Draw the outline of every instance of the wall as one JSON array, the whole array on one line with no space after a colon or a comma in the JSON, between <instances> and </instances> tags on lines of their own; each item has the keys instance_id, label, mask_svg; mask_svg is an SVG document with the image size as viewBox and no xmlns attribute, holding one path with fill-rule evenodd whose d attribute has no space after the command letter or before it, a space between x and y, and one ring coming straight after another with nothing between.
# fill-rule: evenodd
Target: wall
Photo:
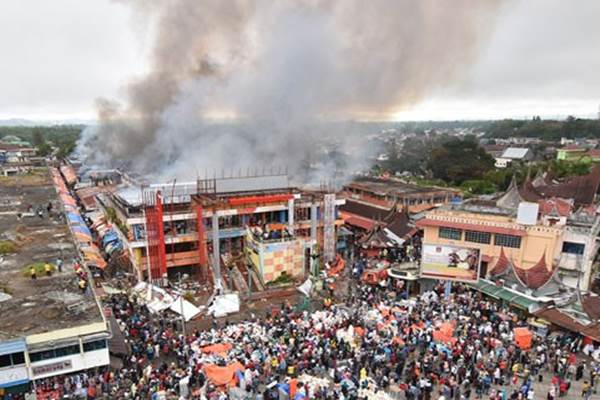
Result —
<instances>
[{"instance_id":1,"label":"wall","mask_svg":"<svg viewBox=\"0 0 600 400\"><path fill-rule=\"evenodd\" d=\"M50 359L33 363L30 364L30 376L35 380L53 376L66 374L97 367L108 365L110 361L108 348L88 352ZM57 366L55 371L51 372L34 374L35 367L41 367L43 366ZM70 367L66 367L60 368L61 362L64 366L64 362L70 362Z\"/></svg>"}]
</instances>

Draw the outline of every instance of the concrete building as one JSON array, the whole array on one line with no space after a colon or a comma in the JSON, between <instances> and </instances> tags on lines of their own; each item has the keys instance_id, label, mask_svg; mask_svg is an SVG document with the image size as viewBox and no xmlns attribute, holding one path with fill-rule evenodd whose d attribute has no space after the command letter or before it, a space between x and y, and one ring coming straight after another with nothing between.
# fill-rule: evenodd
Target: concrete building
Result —
<instances>
[{"instance_id":1,"label":"concrete building","mask_svg":"<svg viewBox=\"0 0 600 400\"><path fill-rule=\"evenodd\" d=\"M351 199L375 206L389 208L396 206L400 208L407 206L410 212L418 212L451 202L451 201L462 198L462 193L457 190L444 188L430 187L425 187L406 183L402 181L394 179L381 179L366 177L359 178L344 186L344 195Z\"/></svg>"},{"instance_id":2,"label":"concrete building","mask_svg":"<svg viewBox=\"0 0 600 400\"><path fill-rule=\"evenodd\" d=\"M237 279L228 279L228 273L239 277L238 268L245 277L250 274L263 285L281 275L265 270L265 265L277 265L278 272L284 270L297 271L298 255L304 262L307 272L316 254L323 255L326 261L335 258L336 229L344 223L337 215L337 208L346 201L328 192L304 190L291 186L285 174L257 176L202 179L195 182L122 187L114 192L98 195L96 205L116 226L132 265L141 280L150 272L155 280L165 276L176 277L178 273L200 274L203 279L226 289L232 281L238 290L248 289ZM247 263L239 259L249 243L257 244L252 249L262 249L252 271L246 271ZM257 241L247 240L253 228L268 236ZM280 257L285 251L281 246L295 250L288 255ZM237 260L229 266L229 259ZM271 261L271 255L278 255Z\"/></svg>"}]
</instances>

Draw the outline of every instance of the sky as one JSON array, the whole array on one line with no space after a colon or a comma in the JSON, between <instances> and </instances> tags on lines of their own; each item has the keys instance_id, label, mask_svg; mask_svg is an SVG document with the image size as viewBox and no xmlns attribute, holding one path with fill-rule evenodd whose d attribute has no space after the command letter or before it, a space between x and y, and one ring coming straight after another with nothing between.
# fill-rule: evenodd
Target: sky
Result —
<instances>
[{"instance_id":1,"label":"sky","mask_svg":"<svg viewBox=\"0 0 600 400\"><path fill-rule=\"evenodd\" d=\"M475 61L464 67L459 77L426 95L422 101L390 114L390 120L427 120L505 118L529 118L535 114L543 117L596 116L600 105L600 26L596 21L600 11L600 0L507 0L493 24L491 36L482 43ZM129 8L118 2L107 0L3 0L0 5L0 119L68 120L75 119L93 120L96 116L95 100L100 97L123 99L125 85L148 70L150 35L136 19Z\"/></svg>"}]
</instances>

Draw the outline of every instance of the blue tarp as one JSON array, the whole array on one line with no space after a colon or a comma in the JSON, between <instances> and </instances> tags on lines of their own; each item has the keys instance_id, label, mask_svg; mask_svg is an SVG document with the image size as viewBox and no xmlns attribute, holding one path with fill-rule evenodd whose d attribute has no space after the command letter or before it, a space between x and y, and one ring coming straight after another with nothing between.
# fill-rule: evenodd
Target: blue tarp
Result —
<instances>
[{"instance_id":1,"label":"blue tarp","mask_svg":"<svg viewBox=\"0 0 600 400\"><path fill-rule=\"evenodd\" d=\"M82 233L91 237L91 233L87 227L86 226L76 225L78 226L73 226L70 228L74 231L72 232L77 232Z\"/></svg>"},{"instance_id":2,"label":"blue tarp","mask_svg":"<svg viewBox=\"0 0 600 400\"><path fill-rule=\"evenodd\" d=\"M113 231L110 231L106 233L102 239L102 246L105 247L110 243L117 241L119 241L119 239L117 233Z\"/></svg>"}]
</instances>

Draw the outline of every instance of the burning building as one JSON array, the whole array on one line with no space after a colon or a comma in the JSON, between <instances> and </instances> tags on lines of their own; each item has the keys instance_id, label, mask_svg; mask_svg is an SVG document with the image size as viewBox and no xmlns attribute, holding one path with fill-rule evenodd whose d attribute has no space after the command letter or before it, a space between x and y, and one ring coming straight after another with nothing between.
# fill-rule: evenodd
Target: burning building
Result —
<instances>
[{"instance_id":1,"label":"burning building","mask_svg":"<svg viewBox=\"0 0 600 400\"><path fill-rule=\"evenodd\" d=\"M318 256L329 262L335 258L336 230L343 222L337 215L337 207L344 203L344 199L336 199L335 195L323 190L310 191L292 187L285 173L200 179L195 182L184 182L131 186L100 195L97 204L118 229L134 269L140 279L148 276L155 281L181 274L196 275L203 281L213 283L217 288L247 290L251 286L260 288L284 274L294 277L304 276Z\"/></svg>"}]
</instances>

